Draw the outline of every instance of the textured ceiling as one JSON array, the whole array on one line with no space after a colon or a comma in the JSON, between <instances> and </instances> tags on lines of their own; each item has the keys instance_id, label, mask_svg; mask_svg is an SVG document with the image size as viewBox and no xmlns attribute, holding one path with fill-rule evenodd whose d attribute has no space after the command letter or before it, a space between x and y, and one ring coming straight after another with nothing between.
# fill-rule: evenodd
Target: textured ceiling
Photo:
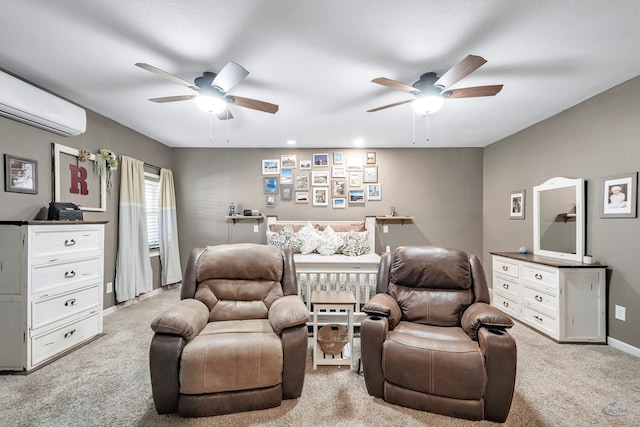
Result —
<instances>
[{"instance_id":1,"label":"textured ceiling","mask_svg":"<svg viewBox=\"0 0 640 427\"><path fill-rule=\"evenodd\" d=\"M171 147L283 147L290 138L297 141L298 147L348 147L359 137L367 147L482 147L519 131L640 74L639 36L640 0L535 1L329 0L317 1L283 0L256 1L166 0L57 1L7 0L0 3L0 68L50 90ZM504 89L495 97L447 100L442 110L426 119L415 115L408 104L368 114L367 109L411 98L412 95L371 83L371 79L382 76L412 85L426 71L441 74L469 54L481 55L489 62L453 87L504 84ZM198 110L193 100L159 105L148 98L194 93L189 89L134 66L136 62L146 62L190 82L204 71L218 72L228 61L238 62L251 73L229 93L278 104L281 110L274 115L231 105L232 120L220 121Z\"/></svg>"}]
</instances>

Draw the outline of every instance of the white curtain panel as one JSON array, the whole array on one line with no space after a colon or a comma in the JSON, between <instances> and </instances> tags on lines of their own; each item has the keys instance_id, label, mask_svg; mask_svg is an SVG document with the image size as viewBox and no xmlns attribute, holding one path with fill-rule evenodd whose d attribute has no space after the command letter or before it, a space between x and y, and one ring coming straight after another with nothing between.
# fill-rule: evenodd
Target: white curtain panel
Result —
<instances>
[{"instance_id":1,"label":"white curtain panel","mask_svg":"<svg viewBox=\"0 0 640 427\"><path fill-rule=\"evenodd\" d=\"M115 292L117 301L122 302L132 299L137 296L152 290L152 273L149 254L146 213L144 193L144 162L121 155L121 167L120 190L119 212L118 249L116 263Z\"/></svg>"},{"instance_id":2,"label":"white curtain panel","mask_svg":"<svg viewBox=\"0 0 640 427\"><path fill-rule=\"evenodd\" d=\"M165 169L161 169L160 174L160 191L159 198L160 202L159 213L159 247L161 266L161 285L164 286L171 284L180 282L182 278L178 240L176 207L175 196L174 183L172 171Z\"/></svg>"}]
</instances>

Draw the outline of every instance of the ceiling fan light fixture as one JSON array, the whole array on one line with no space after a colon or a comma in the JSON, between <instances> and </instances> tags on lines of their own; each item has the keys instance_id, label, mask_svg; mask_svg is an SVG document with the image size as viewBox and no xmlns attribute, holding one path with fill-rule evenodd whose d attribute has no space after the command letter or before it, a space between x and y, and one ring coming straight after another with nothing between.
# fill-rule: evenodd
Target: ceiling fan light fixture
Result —
<instances>
[{"instance_id":1,"label":"ceiling fan light fixture","mask_svg":"<svg viewBox=\"0 0 640 427\"><path fill-rule=\"evenodd\" d=\"M203 111L209 113L215 114L219 114L223 112L228 104L224 100L214 96L206 95L200 95L195 98L196 105Z\"/></svg>"},{"instance_id":2,"label":"ceiling fan light fixture","mask_svg":"<svg viewBox=\"0 0 640 427\"><path fill-rule=\"evenodd\" d=\"M429 95L427 96L419 97L412 102L412 107L416 113L424 115L432 114L440 110L444 103L444 98L439 95Z\"/></svg>"}]
</instances>

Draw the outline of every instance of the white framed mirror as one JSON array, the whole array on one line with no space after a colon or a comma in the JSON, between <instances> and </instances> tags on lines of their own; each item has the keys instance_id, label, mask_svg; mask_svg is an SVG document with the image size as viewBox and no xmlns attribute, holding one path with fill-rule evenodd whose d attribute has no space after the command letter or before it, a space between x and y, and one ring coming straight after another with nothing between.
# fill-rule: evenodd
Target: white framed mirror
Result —
<instances>
[{"instance_id":1,"label":"white framed mirror","mask_svg":"<svg viewBox=\"0 0 640 427\"><path fill-rule=\"evenodd\" d=\"M582 262L584 254L585 235L584 180L580 178L574 179L559 177L554 177L539 185L533 187L534 229L534 254L544 256Z\"/></svg>"}]
</instances>

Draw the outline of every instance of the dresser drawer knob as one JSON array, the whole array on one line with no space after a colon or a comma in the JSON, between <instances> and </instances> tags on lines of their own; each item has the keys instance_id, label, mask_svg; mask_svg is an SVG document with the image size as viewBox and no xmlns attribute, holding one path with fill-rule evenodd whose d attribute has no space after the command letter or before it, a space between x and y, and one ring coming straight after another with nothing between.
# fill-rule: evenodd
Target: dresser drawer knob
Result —
<instances>
[{"instance_id":1,"label":"dresser drawer knob","mask_svg":"<svg viewBox=\"0 0 640 427\"><path fill-rule=\"evenodd\" d=\"M509 289L509 285L507 283L503 283L502 285L504 289Z\"/></svg>"},{"instance_id":2,"label":"dresser drawer knob","mask_svg":"<svg viewBox=\"0 0 640 427\"><path fill-rule=\"evenodd\" d=\"M76 272L72 270L73 271L67 272L65 272L64 277L65 279L69 279L74 277L76 276Z\"/></svg>"},{"instance_id":3,"label":"dresser drawer knob","mask_svg":"<svg viewBox=\"0 0 640 427\"><path fill-rule=\"evenodd\" d=\"M544 320L540 317L536 315L534 315L533 318L541 322Z\"/></svg>"},{"instance_id":4,"label":"dresser drawer knob","mask_svg":"<svg viewBox=\"0 0 640 427\"><path fill-rule=\"evenodd\" d=\"M534 297L536 301L541 302L543 301L543 298L541 296L537 295L534 296L536 297Z\"/></svg>"},{"instance_id":5,"label":"dresser drawer knob","mask_svg":"<svg viewBox=\"0 0 640 427\"><path fill-rule=\"evenodd\" d=\"M533 276L537 279L540 280L542 280L543 277L542 274L537 273Z\"/></svg>"},{"instance_id":6,"label":"dresser drawer knob","mask_svg":"<svg viewBox=\"0 0 640 427\"><path fill-rule=\"evenodd\" d=\"M509 307L509 303L505 301L502 302L503 306L508 308Z\"/></svg>"},{"instance_id":7,"label":"dresser drawer knob","mask_svg":"<svg viewBox=\"0 0 640 427\"><path fill-rule=\"evenodd\" d=\"M71 337L76 331L76 329L74 329L64 334L64 337L65 339Z\"/></svg>"},{"instance_id":8,"label":"dresser drawer knob","mask_svg":"<svg viewBox=\"0 0 640 427\"><path fill-rule=\"evenodd\" d=\"M73 239L69 239L71 240L65 240L64 246L65 245L67 247L72 246L76 244L76 241Z\"/></svg>"},{"instance_id":9,"label":"dresser drawer knob","mask_svg":"<svg viewBox=\"0 0 640 427\"><path fill-rule=\"evenodd\" d=\"M504 265L503 264L502 269L503 271L507 271L509 270L508 266Z\"/></svg>"},{"instance_id":10,"label":"dresser drawer knob","mask_svg":"<svg viewBox=\"0 0 640 427\"><path fill-rule=\"evenodd\" d=\"M68 300L63 304L68 307L69 306L75 306L76 302L76 299L74 298L72 298Z\"/></svg>"}]
</instances>

